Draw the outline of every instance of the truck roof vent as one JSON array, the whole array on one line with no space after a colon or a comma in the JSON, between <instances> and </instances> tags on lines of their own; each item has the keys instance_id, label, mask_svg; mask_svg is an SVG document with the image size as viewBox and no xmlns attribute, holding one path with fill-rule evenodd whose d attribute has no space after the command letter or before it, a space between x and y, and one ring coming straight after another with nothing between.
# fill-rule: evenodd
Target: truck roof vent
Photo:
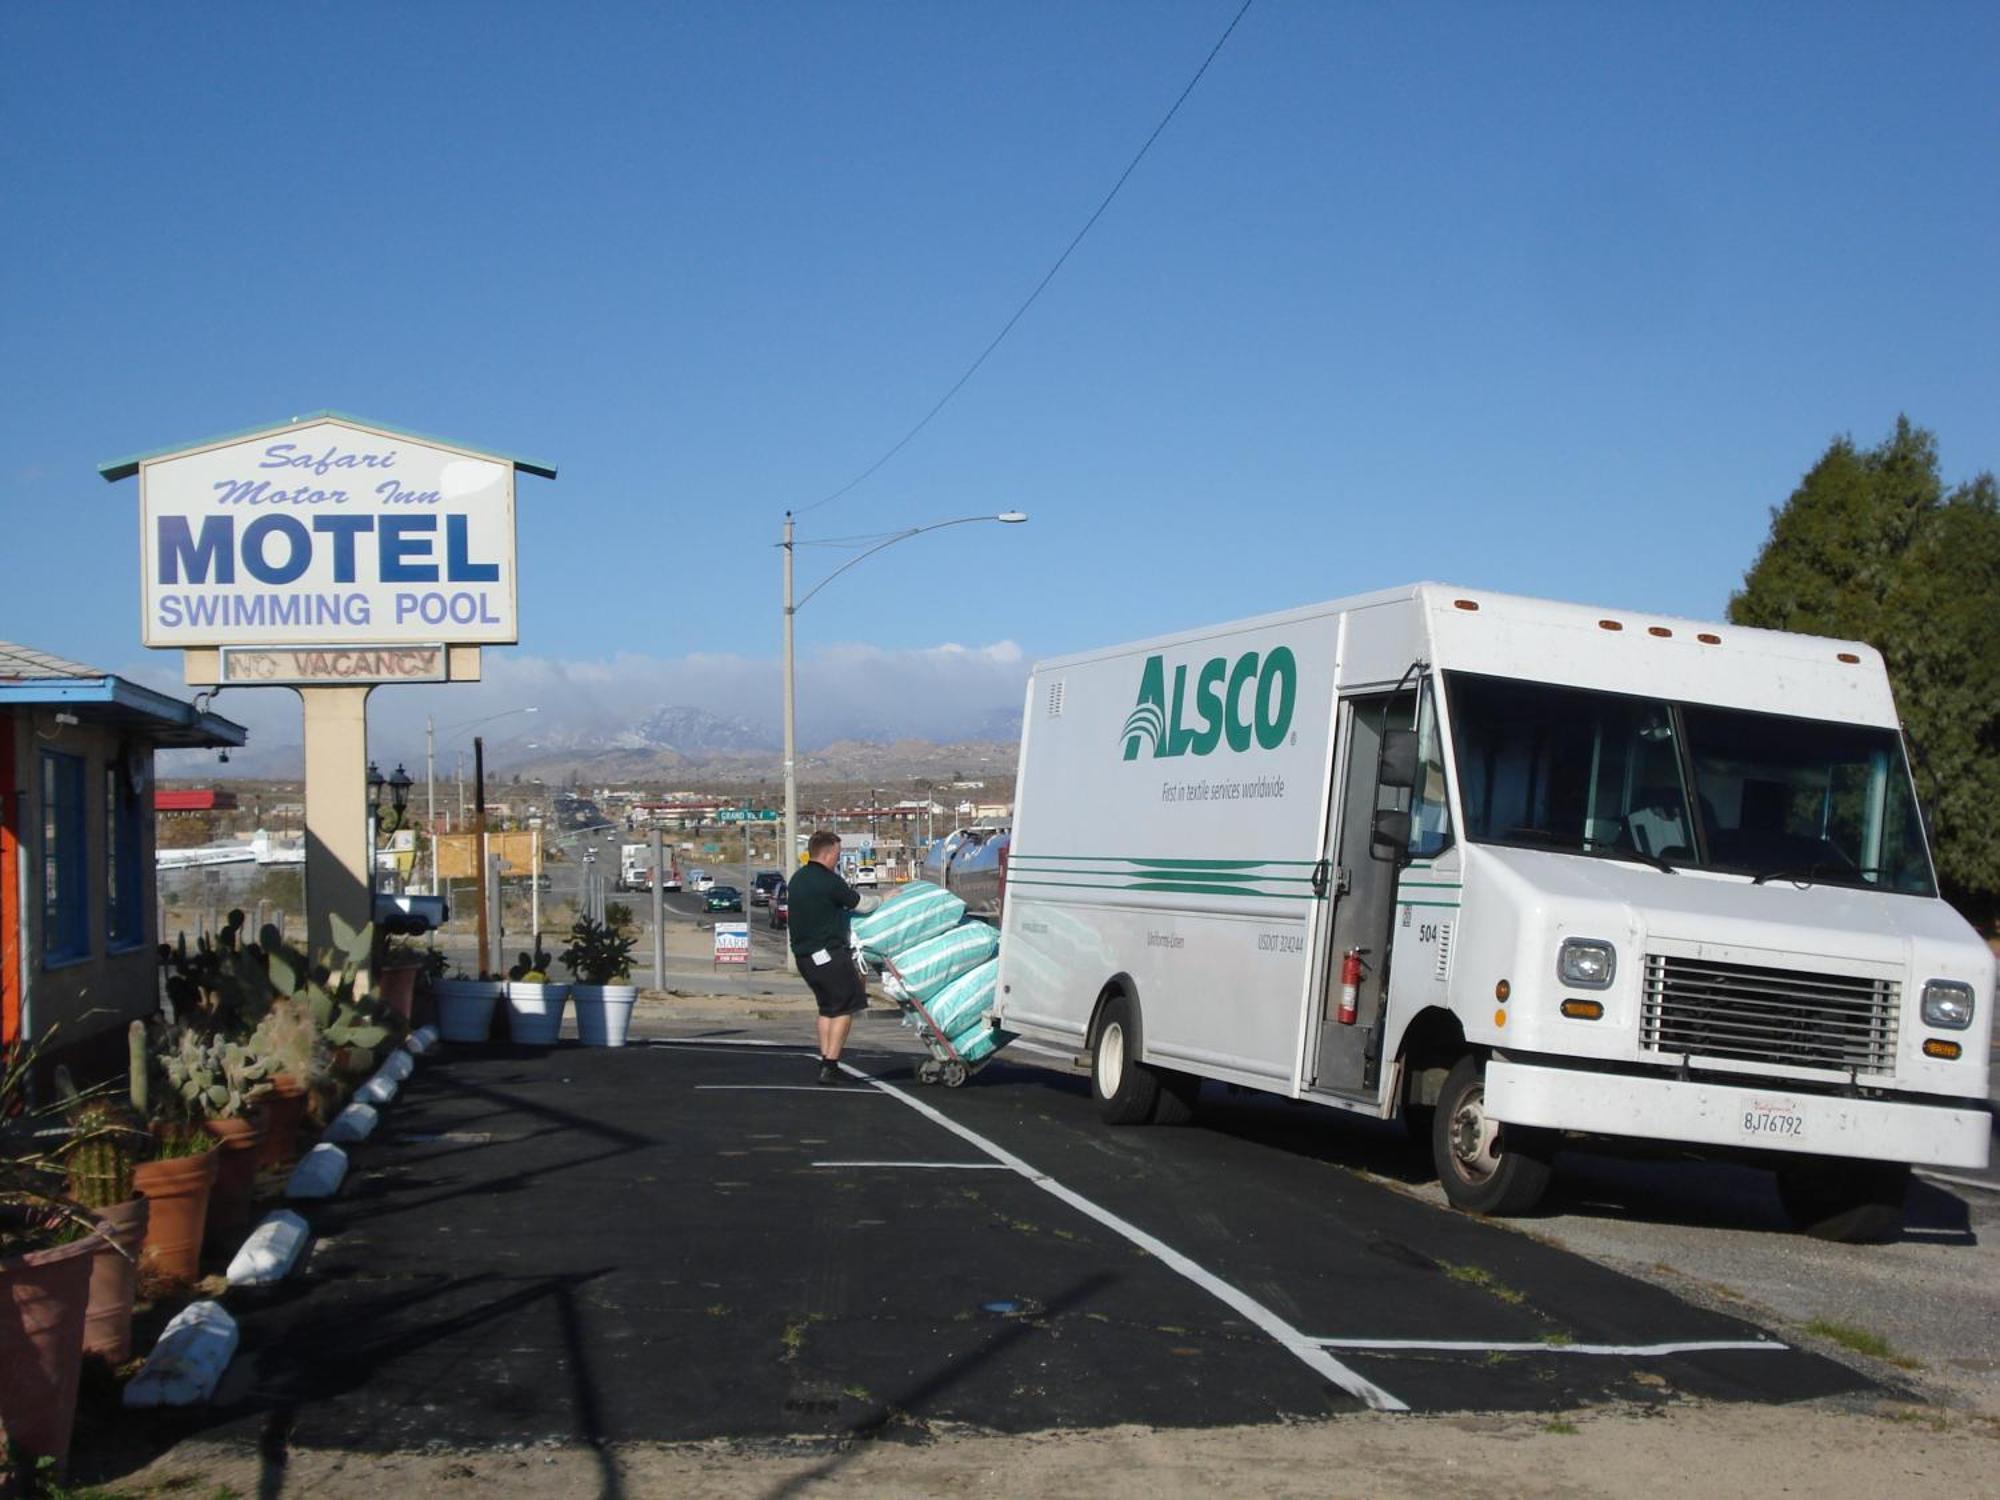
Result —
<instances>
[{"instance_id":1,"label":"truck roof vent","mask_svg":"<svg viewBox=\"0 0 2000 1500\"><path fill-rule=\"evenodd\" d=\"M1047 717L1052 719L1061 717L1063 707L1065 679L1056 679L1049 683L1047 698Z\"/></svg>"}]
</instances>

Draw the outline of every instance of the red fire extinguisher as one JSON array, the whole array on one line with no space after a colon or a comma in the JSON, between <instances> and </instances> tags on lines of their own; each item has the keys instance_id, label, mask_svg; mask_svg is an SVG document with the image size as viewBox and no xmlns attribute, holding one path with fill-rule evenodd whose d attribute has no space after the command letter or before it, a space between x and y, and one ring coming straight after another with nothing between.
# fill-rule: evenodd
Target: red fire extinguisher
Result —
<instances>
[{"instance_id":1,"label":"red fire extinguisher","mask_svg":"<svg viewBox=\"0 0 2000 1500\"><path fill-rule=\"evenodd\" d=\"M1340 1025L1354 1025L1358 1014L1358 990L1362 975L1361 948L1355 947L1347 950L1343 957L1340 968L1340 991L1337 1014L1337 1019Z\"/></svg>"}]
</instances>

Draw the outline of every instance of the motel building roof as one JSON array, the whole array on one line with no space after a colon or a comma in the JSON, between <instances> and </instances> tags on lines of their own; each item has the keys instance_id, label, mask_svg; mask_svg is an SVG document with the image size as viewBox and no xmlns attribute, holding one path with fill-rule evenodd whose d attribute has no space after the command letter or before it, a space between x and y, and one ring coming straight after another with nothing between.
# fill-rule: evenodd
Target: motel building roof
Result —
<instances>
[{"instance_id":1,"label":"motel building roof","mask_svg":"<svg viewBox=\"0 0 2000 1500\"><path fill-rule=\"evenodd\" d=\"M130 730L165 748L237 748L245 744L248 730L231 720L197 708L195 704L141 685L123 677L12 642L0 641L0 710L15 708L56 708L76 714L79 720L108 728Z\"/></svg>"}]
</instances>

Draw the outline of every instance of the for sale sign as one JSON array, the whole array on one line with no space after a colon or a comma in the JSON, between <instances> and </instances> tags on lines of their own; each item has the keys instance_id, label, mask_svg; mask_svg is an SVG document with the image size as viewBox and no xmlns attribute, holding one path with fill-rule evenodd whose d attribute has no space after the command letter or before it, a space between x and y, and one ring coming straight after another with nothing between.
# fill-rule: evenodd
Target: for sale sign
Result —
<instances>
[{"instance_id":1,"label":"for sale sign","mask_svg":"<svg viewBox=\"0 0 2000 1500\"><path fill-rule=\"evenodd\" d=\"M719 923L714 926L714 964L741 964L748 967L750 948L750 936L747 922Z\"/></svg>"}]
</instances>

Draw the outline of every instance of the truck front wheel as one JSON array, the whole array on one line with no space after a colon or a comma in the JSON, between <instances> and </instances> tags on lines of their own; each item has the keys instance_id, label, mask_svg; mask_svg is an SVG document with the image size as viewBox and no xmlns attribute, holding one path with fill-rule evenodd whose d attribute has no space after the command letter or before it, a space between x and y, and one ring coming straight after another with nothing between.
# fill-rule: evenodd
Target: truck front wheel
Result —
<instances>
[{"instance_id":1,"label":"truck front wheel","mask_svg":"<svg viewBox=\"0 0 2000 1500\"><path fill-rule=\"evenodd\" d=\"M1907 1164L1827 1158L1802 1158L1780 1167L1776 1173L1779 1198L1796 1227L1812 1237L1842 1243L1878 1243L1894 1239L1902 1227L1910 1170Z\"/></svg>"},{"instance_id":2,"label":"truck front wheel","mask_svg":"<svg viewBox=\"0 0 2000 1500\"><path fill-rule=\"evenodd\" d=\"M1446 1198L1457 1208L1484 1215L1511 1216L1529 1212L1541 1199L1552 1176L1551 1145L1544 1133L1497 1123L1485 1111L1482 1060L1467 1054L1454 1064L1440 1093L1432 1123L1432 1153Z\"/></svg>"}]
</instances>

